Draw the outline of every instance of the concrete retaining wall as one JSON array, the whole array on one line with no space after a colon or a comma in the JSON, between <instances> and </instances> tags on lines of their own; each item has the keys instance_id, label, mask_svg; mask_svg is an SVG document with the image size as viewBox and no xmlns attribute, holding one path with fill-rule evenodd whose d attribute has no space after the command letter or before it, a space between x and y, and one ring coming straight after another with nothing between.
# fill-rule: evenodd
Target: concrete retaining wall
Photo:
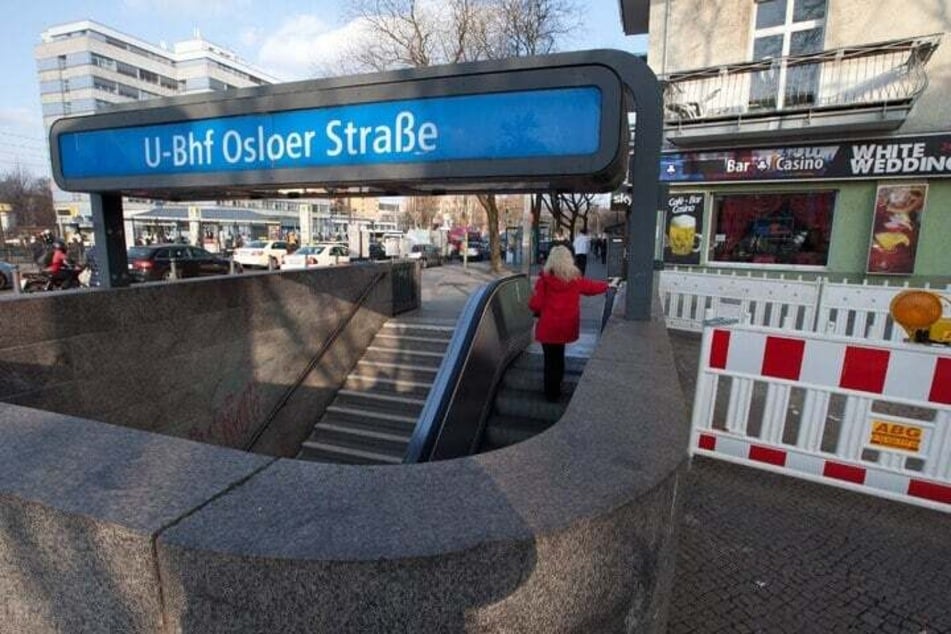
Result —
<instances>
[{"instance_id":1,"label":"concrete retaining wall","mask_svg":"<svg viewBox=\"0 0 951 634\"><path fill-rule=\"evenodd\" d=\"M280 273L258 273L120 288L3 297L0 308L0 401L241 449L266 418L378 272L390 267L369 265ZM293 455L346 375L392 310L392 285L386 278L375 286L365 305L275 419L255 450L276 455Z\"/></svg>"},{"instance_id":2,"label":"concrete retaining wall","mask_svg":"<svg viewBox=\"0 0 951 634\"><path fill-rule=\"evenodd\" d=\"M540 436L500 451L461 459L418 465L367 467L320 464L260 456L0 403L0 619L16 631L208 632L212 631L339 632L663 632L672 577L679 486L687 461L688 420L661 316L650 323L611 320L562 420Z\"/></svg>"}]
</instances>

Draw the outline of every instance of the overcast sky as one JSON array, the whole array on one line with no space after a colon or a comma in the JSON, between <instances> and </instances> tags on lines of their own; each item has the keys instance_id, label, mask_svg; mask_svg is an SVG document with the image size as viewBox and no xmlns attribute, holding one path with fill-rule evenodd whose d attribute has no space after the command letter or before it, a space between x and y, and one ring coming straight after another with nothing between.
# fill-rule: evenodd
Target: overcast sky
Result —
<instances>
[{"instance_id":1,"label":"overcast sky","mask_svg":"<svg viewBox=\"0 0 951 634\"><path fill-rule=\"evenodd\" d=\"M0 104L0 174L18 165L37 175L49 175L48 153L39 102L38 83L33 50L40 40L40 33L48 27L82 19L90 19L152 44L172 43L193 38L197 28L203 38L237 53L242 59L283 80L302 79L313 75L313 69L341 45L351 27L343 13L346 3L340 0L293 1L289 0L35 0L24 2L1 0L0 5L0 23L3 27L0 43L0 74L3 78L2 100ZM619 0L575 0L583 9L584 25L573 40L565 43L562 50L580 50L594 48L611 48L644 53L646 45L645 37L626 37L620 28Z\"/></svg>"}]
</instances>

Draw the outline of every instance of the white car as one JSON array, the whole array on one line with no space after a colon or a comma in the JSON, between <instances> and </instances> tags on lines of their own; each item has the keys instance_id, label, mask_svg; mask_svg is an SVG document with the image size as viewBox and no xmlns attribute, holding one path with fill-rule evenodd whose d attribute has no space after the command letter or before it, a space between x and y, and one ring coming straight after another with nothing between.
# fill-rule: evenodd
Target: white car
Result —
<instances>
[{"instance_id":1,"label":"white car","mask_svg":"<svg viewBox=\"0 0 951 634\"><path fill-rule=\"evenodd\" d=\"M293 253L284 256L280 266L281 270L301 269L311 267L325 267L349 262L349 250L346 245L338 243L320 243L302 247Z\"/></svg>"},{"instance_id":2,"label":"white car","mask_svg":"<svg viewBox=\"0 0 951 634\"><path fill-rule=\"evenodd\" d=\"M294 249L286 241L272 240L255 240L235 250L233 256L235 262L247 267L258 267L275 269L279 268L282 258Z\"/></svg>"}]
</instances>

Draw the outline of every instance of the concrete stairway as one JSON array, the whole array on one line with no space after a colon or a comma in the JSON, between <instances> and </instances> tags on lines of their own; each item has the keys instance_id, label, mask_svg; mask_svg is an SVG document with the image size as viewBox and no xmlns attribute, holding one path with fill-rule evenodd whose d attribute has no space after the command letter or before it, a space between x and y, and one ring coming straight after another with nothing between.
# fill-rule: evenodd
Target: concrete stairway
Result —
<instances>
[{"instance_id":1,"label":"concrete stairway","mask_svg":"<svg viewBox=\"0 0 951 634\"><path fill-rule=\"evenodd\" d=\"M298 459L326 462L364 464L400 464L454 329L448 325L393 318L383 326L302 446Z\"/></svg>"},{"instance_id":2,"label":"concrete stairway","mask_svg":"<svg viewBox=\"0 0 951 634\"><path fill-rule=\"evenodd\" d=\"M587 360L587 358L567 356L561 397L558 402L549 402L545 399L543 389L543 355L526 350L510 366L496 395L479 450L479 453L501 448L524 440L545 430L561 417L578 382Z\"/></svg>"}]
</instances>

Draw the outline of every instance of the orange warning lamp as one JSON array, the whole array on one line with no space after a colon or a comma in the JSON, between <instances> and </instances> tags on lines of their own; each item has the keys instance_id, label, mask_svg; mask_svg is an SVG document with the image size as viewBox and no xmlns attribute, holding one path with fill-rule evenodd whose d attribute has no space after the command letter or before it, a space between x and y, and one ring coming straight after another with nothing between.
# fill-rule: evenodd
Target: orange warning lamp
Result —
<instances>
[{"instance_id":1,"label":"orange warning lamp","mask_svg":"<svg viewBox=\"0 0 951 634\"><path fill-rule=\"evenodd\" d=\"M910 340L921 343L930 342L951 343L951 319L942 317L942 300L949 300L935 293L922 290L906 290L897 294L890 303L890 313L895 322L902 326L908 335Z\"/></svg>"}]
</instances>

